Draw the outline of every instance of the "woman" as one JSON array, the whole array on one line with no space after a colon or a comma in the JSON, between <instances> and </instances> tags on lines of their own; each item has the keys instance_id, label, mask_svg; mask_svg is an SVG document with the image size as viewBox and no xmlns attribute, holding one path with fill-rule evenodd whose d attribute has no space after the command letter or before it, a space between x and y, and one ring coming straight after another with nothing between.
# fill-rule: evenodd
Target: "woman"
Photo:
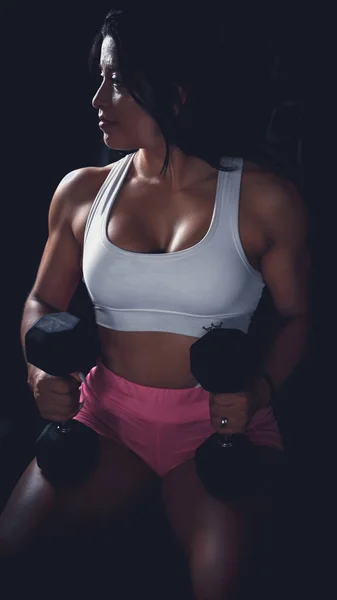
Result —
<instances>
[{"instance_id":1,"label":"woman","mask_svg":"<svg viewBox=\"0 0 337 600\"><path fill-rule=\"evenodd\" d=\"M222 433L224 416L226 434L243 433L259 448L261 465L278 465L283 452L282 439L270 405L272 387L278 388L297 365L305 348L308 309L307 282L308 265L306 211L295 185L268 168L251 150L256 142L252 126L248 135L248 56L246 78L237 70L241 64L235 47L233 60L228 60L213 28L208 29L191 18L187 23L180 14L179 24L165 20L165 33L151 12L152 19L142 10L111 10L94 42L92 57L99 56L102 82L93 100L107 147L130 152L123 159L102 168L90 167L73 171L60 182L50 205L49 236L34 284L25 305L22 323L22 343L27 329L41 314L67 310L82 275L93 303L103 355L79 389L75 378L57 379L28 364L28 380L43 418L56 422L75 417L99 433L102 462L83 485L61 493L43 478L34 459L15 488L0 519L0 538L3 557L17 553L53 515L88 525L111 522L140 501L159 480L170 526L185 553L196 600L236 598L242 551L250 541L251 524L267 510L262 492L256 489L240 503L229 503L209 495L195 472L194 455L196 448L215 431ZM190 346L212 327L238 328L246 332L266 285L282 319L282 326L252 387L239 394L210 394L200 386L190 371ZM262 96L256 71L249 103ZM225 55L224 78L219 77L219 69ZM85 399L84 408L79 412L79 402Z\"/></svg>"}]
</instances>

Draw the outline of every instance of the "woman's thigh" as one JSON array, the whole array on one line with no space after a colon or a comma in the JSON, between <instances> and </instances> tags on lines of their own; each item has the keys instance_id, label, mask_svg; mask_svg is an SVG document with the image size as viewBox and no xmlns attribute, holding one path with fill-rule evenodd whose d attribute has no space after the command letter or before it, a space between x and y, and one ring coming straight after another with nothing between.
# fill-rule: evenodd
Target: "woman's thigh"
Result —
<instances>
[{"instance_id":1,"label":"woman's thigh","mask_svg":"<svg viewBox=\"0 0 337 600\"><path fill-rule=\"evenodd\" d=\"M158 484L158 477L140 458L127 448L106 437L99 436L101 452L99 465L86 481L76 486L62 490L54 487L43 476L35 460L26 469L13 491L0 517L0 556L19 551L44 531L61 533L83 527L88 531L104 527L110 522L120 519L139 504L145 501Z\"/></svg>"},{"instance_id":2,"label":"woman's thigh","mask_svg":"<svg viewBox=\"0 0 337 600\"><path fill-rule=\"evenodd\" d=\"M174 533L180 543L186 557L189 569L191 582L196 600L220 600L238 597L240 582L247 569L251 568L247 559L255 554L257 541L263 537L261 533L267 530L273 511L273 506L270 498L259 490L239 503L228 503L209 495L205 489L196 472L193 458L169 472L162 483L163 498L168 518Z\"/></svg>"}]
</instances>

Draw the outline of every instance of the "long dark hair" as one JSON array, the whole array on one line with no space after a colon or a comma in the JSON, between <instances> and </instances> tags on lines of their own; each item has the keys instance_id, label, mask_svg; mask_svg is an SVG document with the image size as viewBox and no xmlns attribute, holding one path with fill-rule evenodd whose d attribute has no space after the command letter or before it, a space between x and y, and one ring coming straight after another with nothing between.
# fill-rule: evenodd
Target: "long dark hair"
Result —
<instances>
[{"instance_id":1,"label":"long dark hair","mask_svg":"<svg viewBox=\"0 0 337 600\"><path fill-rule=\"evenodd\" d=\"M233 167L225 158L240 157L253 161L272 170L277 170L277 165L263 140L270 110L268 88L272 59L261 42L262 37L256 29L252 40L251 51L247 51L249 30L252 24L247 27L231 18L226 8L225 19L221 19L219 13L200 13L184 11L182 7L176 13L173 8L167 12L163 3L159 9L152 6L150 10L141 1L129 6L112 8L106 16L102 27L94 38L89 57L90 71L97 70L102 42L106 36L112 36L116 45L118 67L124 86L137 103L156 121L166 143L166 154L161 173L166 172L169 160L169 146L174 145L187 155L199 157L215 168L224 171L231 171ZM186 93L186 101L182 104L178 86L182 87ZM178 115L174 110L174 105L179 106Z\"/></svg>"}]
</instances>

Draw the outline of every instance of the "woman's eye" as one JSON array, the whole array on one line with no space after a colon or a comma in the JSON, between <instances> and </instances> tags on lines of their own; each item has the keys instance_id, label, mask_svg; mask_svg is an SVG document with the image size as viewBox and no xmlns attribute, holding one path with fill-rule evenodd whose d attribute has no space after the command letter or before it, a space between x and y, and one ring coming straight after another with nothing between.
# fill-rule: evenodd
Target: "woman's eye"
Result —
<instances>
[{"instance_id":1,"label":"woman's eye","mask_svg":"<svg viewBox=\"0 0 337 600\"><path fill-rule=\"evenodd\" d=\"M114 86L117 88L122 87L123 83L120 79L113 77L111 77L111 81L112 81ZM104 74L102 71L100 74L100 77L104 78Z\"/></svg>"},{"instance_id":2,"label":"woman's eye","mask_svg":"<svg viewBox=\"0 0 337 600\"><path fill-rule=\"evenodd\" d=\"M116 78L112 78L112 80L115 86L117 87L121 87L123 84L124 83L120 80Z\"/></svg>"}]
</instances>

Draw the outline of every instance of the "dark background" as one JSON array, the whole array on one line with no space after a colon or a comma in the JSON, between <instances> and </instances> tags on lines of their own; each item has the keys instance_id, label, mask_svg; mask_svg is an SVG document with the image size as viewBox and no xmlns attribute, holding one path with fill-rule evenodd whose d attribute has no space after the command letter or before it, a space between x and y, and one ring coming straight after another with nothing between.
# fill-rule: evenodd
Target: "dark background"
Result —
<instances>
[{"instance_id":1,"label":"dark background","mask_svg":"<svg viewBox=\"0 0 337 600\"><path fill-rule=\"evenodd\" d=\"M59 182L66 173L80 167L105 164L121 156L105 148L97 122L97 113L90 105L95 89L87 67L90 45L109 7L109 3L75 6L12 4L3 16L2 115L2 280L3 348L2 352L3 392L0 402L0 429L1 507L34 451L34 441L42 425L26 383L26 371L20 344L20 323L24 303L33 283L47 236L47 220L50 201ZM332 39L309 14L282 3L274 3L260 30L268 37L275 57L271 75L272 97L265 137L291 173L301 190L309 211L312 258L312 281L311 285L312 323L308 355L276 399L275 410L297 476L294 489L294 505L298 513L302 540L311 539L317 561L317 536L328 536L329 526L324 525L330 500L330 473L333 469L333 425L332 410L336 401L333 358L334 320L332 293L336 274L334 241L335 159L334 102L330 93L333 76L333 49L329 45ZM273 311L267 296L257 313L264 330L272 324ZM72 307L79 314L86 314L89 306L82 287L74 299ZM299 555L306 556L306 540Z\"/></svg>"}]
</instances>

